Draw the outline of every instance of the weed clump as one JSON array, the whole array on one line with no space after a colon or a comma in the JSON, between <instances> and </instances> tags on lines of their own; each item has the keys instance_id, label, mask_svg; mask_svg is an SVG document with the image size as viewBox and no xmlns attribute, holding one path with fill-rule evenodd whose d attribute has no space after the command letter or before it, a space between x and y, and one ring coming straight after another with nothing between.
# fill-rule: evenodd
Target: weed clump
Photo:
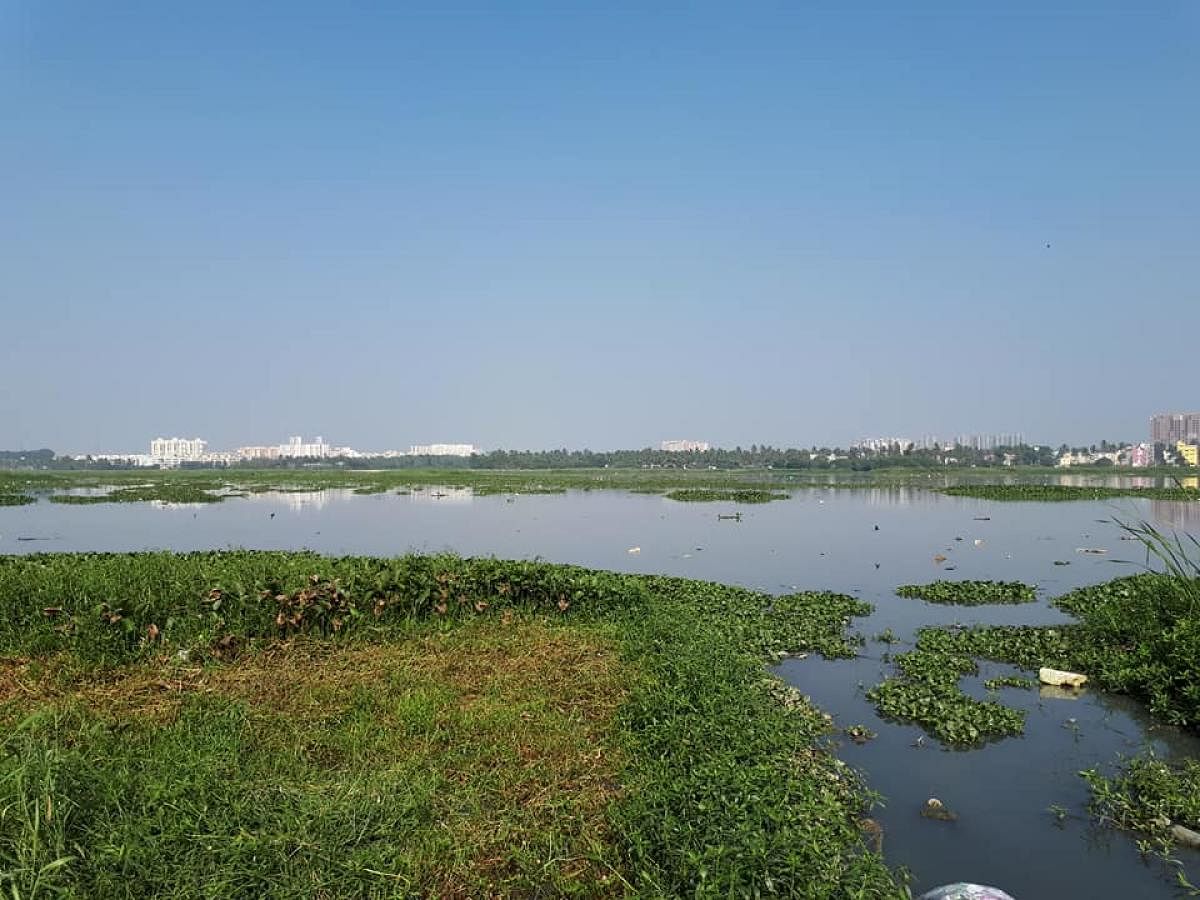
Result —
<instances>
[{"instance_id":1,"label":"weed clump","mask_svg":"<svg viewBox=\"0 0 1200 900\"><path fill-rule=\"evenodd\" d=\"M669 499L681 502L729 502L737 504L759 504L789 498L789 494L766 490L743 489L733 490L698 489L681 489L667 492L664 496Z\"/></svg>"},{"instance_id":2,"label":"weed clump","mask_svg":"<svg viewBox=\"0 0 1200 900\"><path fill-rule=\"evenodd\" d=\"M1118 773L1110 777L1093 768L1080 772L1092 791L1091 810L1099 819L1109 821L1121 828L1160 835L1174 823L1193 830L1200 830L1200 760L1184 759L1177 765L1171 765L1148 751L1125 760Z\"/></svg>"},{"instance_id":3,"label":"weed clump","mask_svg":"<svg viewBox=\"0 0 1200 900\"><path fill-rule=\"evenodd\" d=\"M896 589L897 596L919 598L937 604L971 606L994 604L1018 604L1036 602L1035 587L1019 582L983 581L952 581L941 580L925 585L903 585Z\"/></svg>"}]
</instances>

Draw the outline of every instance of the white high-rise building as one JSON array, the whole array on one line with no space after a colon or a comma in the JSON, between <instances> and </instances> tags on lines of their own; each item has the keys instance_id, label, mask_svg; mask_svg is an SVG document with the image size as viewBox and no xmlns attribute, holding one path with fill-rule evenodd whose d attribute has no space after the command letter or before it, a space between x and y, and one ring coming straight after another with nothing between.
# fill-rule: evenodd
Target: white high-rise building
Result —
<instances>
[{"instance_id":1,"label":"white high-rise building","mask_svg":"<svg viewBox=\"0 0 1200 900\"><path fill-rule=\"evenodd\" d=\"M660 450L664 452L707 452L710 448L709 443L701 441L685 440L665 440L660 443Z\"/></svg>"},{"instance_id":2,"label":"white high-rise building","mask_svg":"<svg viewBox=\"0 0 1200 900\"><path fill-rule=\"evenodd\" d=\"M175 466L183 462L198 461L203 457L208 443L200 438L189 439L173 437L171 438L157 438L151 441L150 450L150 456L158 465Z\"/></svg>"},{"instance_id":3,"label":"white high-rise building","mask_svg":"<svg viewBox=\"0 0 1200 900\"><path fill-rule=\"evenodd\" d=\"M321 436L317 436L313 442L305 442L302 436L290 436L288 443L279 446L279 457L288 458L325 458L331 455L331 447L325 442Z\"/></svg>"}]
</instances>

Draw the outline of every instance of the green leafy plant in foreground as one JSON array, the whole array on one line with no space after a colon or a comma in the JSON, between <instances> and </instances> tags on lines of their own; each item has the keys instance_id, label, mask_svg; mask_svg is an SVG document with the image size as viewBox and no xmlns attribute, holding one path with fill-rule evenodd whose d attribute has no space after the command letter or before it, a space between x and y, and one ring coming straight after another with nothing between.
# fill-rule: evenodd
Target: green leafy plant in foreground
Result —
<instances>
[{"instance_id":1,"label":"green leafy plant in foreground","mask_svg":"<svg viewBox=\"0 0 1200 900\"><path fill-rule=\"evenodd\" d=\"M1176 765L1169 764L1148 751L1124 760L1118 773L1110 777L1093 768L1080 772L1092 791L1091 808L1097 818L1127 829L1161 835L1172 823L1200 831L1200 760L1184 759Z\"/></svg>"},{"instance_id":2,"label":"green leafy plant in foreground","mask_svg":"<svg viewBox=\"0 0 1200 900\"><path fill-rule=\"evenodd\" d=\"M859 778L821 745L831 722L803 697L767 674L763 662L783 650L852 657L858 644L845 625L871 607L844 595L816 592L775 597L743 589L673 578L623 575L544 563L414 556L389 559L237 551L204 553L77 554L0 557L0 691L13 671L40 673L50 689L32 712L19 688L0 702L0 892L89 896L207 895L229 897L338 895L405 896L431 891L430 871L479 879L464 863L500 829L499 881L465 881L462 894L725 897L742 893L815 897L902 897L905 891L862 841L857 820L872 800ZM570 717L573 706L546 690L528 695L530 721L504 702L492 718L458 721L480 702L475 693L447 697L436 684L420 691L412 673L389 666L364 671L355 686L328 693L339 682L283 667L297 648L309 647L316 665L341 666L344 654L390 652L413 640L483 640L513 618L610 641L625 671L622 700L602 726L625 762L611 778L602 842L582 845L554 832L531 834L519 817L527 805L488 786L493 760L516 755L488 742ZM107 699L95 710L69 699L72 691L112 693L124 678L145 679L144 703L158 703L182 666L192 667L205 686L223 681L279 699L257 707L210 690L187 697L172 716L121 718ZM502 811L476 834L469 818L446 815L473 807ZM470 671L475 643L447 656L447 672ZM436 822L464 823L457 843ZM274 711L279 703L306 711L295 720ZM257 674L239 678L239 666L251 664ZM573 873L608 872L604 880Z\"/></svg>"},{"instance_id":3,"label":"green leafy plant in foreground","mask_svg":"<svg viewBox=\"0 0 1200 900\"><path fill-rule=\"evenodd\" d=\"M1036 598L1035 588L1022 582L977 581L968 580L960 581L939 580L926 585L905 585L897 588L896 593L903 597L918 598L937 604L972 606L991 604L1017 604L1034 602Z\"/></svg>"}]
</instances>

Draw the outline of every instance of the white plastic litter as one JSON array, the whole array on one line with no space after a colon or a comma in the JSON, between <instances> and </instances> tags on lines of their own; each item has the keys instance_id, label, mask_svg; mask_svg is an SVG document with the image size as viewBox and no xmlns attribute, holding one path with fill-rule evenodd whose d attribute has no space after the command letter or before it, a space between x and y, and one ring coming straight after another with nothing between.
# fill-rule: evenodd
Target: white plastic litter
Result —
<instances>
[{"instance_id":1,"label":"white plastic litter","mask_svg":"<svg viewBox=\"0 0 1200 900\"><path fill-rule=\"evenodd\" d=\"M969 883L957 883L936 888L922 895L920 900L1015 900L1011 896L1003 891L993 887Z\"/></svg>"}]
</instances>

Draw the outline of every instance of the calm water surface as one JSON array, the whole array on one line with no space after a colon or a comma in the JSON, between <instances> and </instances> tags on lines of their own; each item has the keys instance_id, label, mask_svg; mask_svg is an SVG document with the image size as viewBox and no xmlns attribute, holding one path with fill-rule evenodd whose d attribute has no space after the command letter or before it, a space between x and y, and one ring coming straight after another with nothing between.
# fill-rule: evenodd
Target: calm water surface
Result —
<instances>
[{"instance_id":1,"label":"calm water surface","mask_svg":"<svg viewBox=\"0 0 1200 900\"><path fill-rule=\"evenodd\" d=\"M676 574L767 590L828 589L854 594L875 604L876 612L854 624L867 638L889 627L906 643L892 647L870 640L855 661L786 660L777 671L834 716L839 725L865 724L879 736L862 747L845 741L838 753L862 771L887 804L873 814L885 828L884 850L889 862L912 870L915 893L937 884L966 879L995 884L1020 899L1074 897L1179 897L1172 873L1159 863L1142 861L1130 836L1090 826L1086 812L1087 788L1077 772L1151 745L1163 756L1200 756L1200 742L1176 729L1152 726L1138 703L1093 691L1070 701L1008 688L1002 700L1028 710L1026 734L971 751L948 751L914 727L880 721L862 693L893 670L883 655L904 650L919 626L949 622L1010 624L1067 622L1046 600L1070 589L1135 571L1145 552L1122 537L1113 516L1200 532L1200 506L1132 499L1100 503L1006 503L949 497L904 487L852 490L799 490L791 500L743 508L741 522L717 520L731 506L672 502L659 496L602 491L558 495L474 497L469 490L431 489L364 496L341 490L261 495L204 506L137 504L70 506L47 503L0 509L0 552L221 548L310 549L333 554L393 554L450 550L466 555L543 559L630 572ZM939 577L1021 580L1037 585L1042 599L1034 606L962 609L895 597L895 586ZM928 797L937 797L960 816L952 824L923 819L918 812ZM982 679L1013 670L986 663L979 679L968 679L967 688L983 697ZM1194 881L1200 879L1200 854L1179 853ZM1069 811L1062 823L1048 809L1053 804ZM1081 547L1108 550L1104 555L1080 554Z\"/></svg>"}]
</instances>

